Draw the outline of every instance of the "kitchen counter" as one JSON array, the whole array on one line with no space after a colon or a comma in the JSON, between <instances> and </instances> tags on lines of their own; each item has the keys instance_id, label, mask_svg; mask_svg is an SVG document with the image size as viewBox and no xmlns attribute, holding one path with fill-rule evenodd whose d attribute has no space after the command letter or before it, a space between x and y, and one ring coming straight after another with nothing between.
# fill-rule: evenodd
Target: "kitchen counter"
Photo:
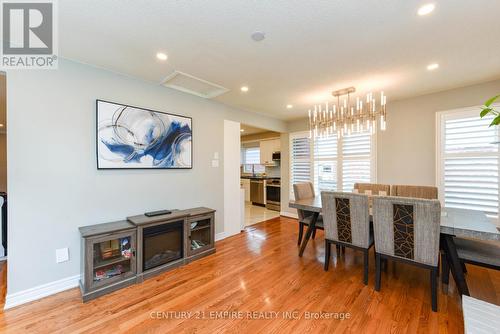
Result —
<instances>
[{"instance_id":1,"label":"kitchen counter","mask_svg":"<svg viewBox=\"0 0 500 334\"><path fill-rule=\"evenodd\" d=\"M280 179L280 177L264 176L240 176L241 179L245 179L264 180L269 180L274 179L272 180L279 179Z\"/></svg>"}]
</instances>

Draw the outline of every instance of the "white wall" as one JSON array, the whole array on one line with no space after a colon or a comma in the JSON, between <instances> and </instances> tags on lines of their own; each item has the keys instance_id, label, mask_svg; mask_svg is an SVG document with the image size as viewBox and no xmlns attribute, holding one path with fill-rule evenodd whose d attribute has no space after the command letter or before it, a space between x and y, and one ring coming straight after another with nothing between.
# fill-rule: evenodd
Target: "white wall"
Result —
<instances>
[{"instance_id":1,"label":"white wall","mask_svg":"<svg viewBox=\"0 0 500 334\"><path fill-rule=\"evenodd\" d=\"M80 259L80 240L78 227L123 219L128 216L152 210L166 208L184 208L204 205L217 210L216 233L223 232L223 194L224 178L222 164L224 118L277 131L286 130L283 122L257 114L237 110L216 102L177 92L157 85L61 59L58 70L11 71L7 74L8 90L8 117L9 121L8 142L9 242L8 281L8 296L23 290L78 274ZM97 170L95 146L95 102L97 98L193 117L193 170ZM55 248L70 247L70 262L55 264ZM218 168L210 167L214 152L219 152L222 165Z\"/></svg>"},{"instance_id":2,"label":"white wall","mask_svg":"<svg viewBox=\"0 0 500 334\"><path fill-rule=\"evenodd\" d=\"M391 184L402 184L435 185L435 113L440 111L472 106L481 105L489 98L500 93L500 80L436 93L398 101L388 101L387 130L383 132L379 131L377 135L377 182ZM300 119L288 122L287 127L288 132L307 131L307 119ZM282 191L282 211L294 213L296 211L288 207L289 194L287 189ZM288 180L289 166L282 166L282 176ZM284 161L282 156L282 165Z\"/></svg>"},{"instance_id":3,"label":"white wall","mask_svg":"<svg viewBox=\"0 0 500 334\"><path fill-rule=\"evenodd\" d=\"M288 216L296 214L296 209L289 208L288 204L289 200L290 180L289 143L289 133L281 133L281 159L280 163L281 171L281 189L280 193L281 197L281 214Z\"/></svg>"},{"instance_id":4,"label":"white wall","mask_svg":"<svg viewBox=\"0 0 500 334\"><path fill-rule=\"evenodd\" d=\"M234 235L240 232L242 224L241 219L240 186L240 152L241 148L240 143L240 123L228 120L224 120L224 156L225 156L223 169L224 173L224 187L223 191L224 197L224 236L226 237Z\"/></svg>"},{"instance_id":5,"label":"white wall","mask_svg":"<svg viewBox=\"0 0 500 334\"><path fill-rule=\"evenodd\" d=\"M394 102L388 104L387 131L378 133L377 142L378 165L377 172L377 179L379 183L402 184L435 185L435 163L436 145L435 132L436 112L440 111L472 106L480 106L489 98L500 93L500 80L492 82L465 87Z\"/></svg>"}]
</instances>

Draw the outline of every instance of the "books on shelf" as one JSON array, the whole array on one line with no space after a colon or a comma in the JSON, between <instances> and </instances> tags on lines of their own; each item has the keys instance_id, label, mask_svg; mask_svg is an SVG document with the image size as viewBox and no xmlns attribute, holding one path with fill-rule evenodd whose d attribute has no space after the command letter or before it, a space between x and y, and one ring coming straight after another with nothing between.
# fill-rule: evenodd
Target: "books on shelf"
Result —
<instances>
[{"instance_id":1,"label":"books on shelf","mask_svg":"<svg viewBox=\"0 0 500 334\"><path fill-rule=\"evenodd\" d=\"M200 240L196 240L195 239L191 240L191 249L196 250L194 249L198 249L206 245L205 243Z\"/></svg>"},{"instance_id":2,"label":"books on shelf","mask_svg":"<svg viewBox=\"0 0 500 334\"><path fill-rule=\"evenodd\" d=\"M94 277L94 281L98 281L104 279L110 278L115 276L120 275L126 271L122 265L121 264L117 264L110 268L104 269L99 269L95 270Z\"/></svg>"}]
</instances>

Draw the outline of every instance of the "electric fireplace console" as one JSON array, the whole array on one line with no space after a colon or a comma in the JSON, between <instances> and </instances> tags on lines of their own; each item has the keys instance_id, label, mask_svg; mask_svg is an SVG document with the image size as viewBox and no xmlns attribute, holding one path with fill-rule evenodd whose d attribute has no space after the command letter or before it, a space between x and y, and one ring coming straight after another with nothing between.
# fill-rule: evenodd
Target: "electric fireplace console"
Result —
<instances>
[{"instance_id":1,"label":"electric fireplace console","mask_svg":"<svg viewBox=\"0 0 500 334\"><path fill-rule=\"evenodd\" d=\"M135 283L140 283L145 279L211 254L215 252L214 242L215 232L214 220L215 210L202 207L183 210L172 210L169 214L148 217L144 215L139 215L127 218L127 220L82 227L79 228L82 239L81 246L81 275L80 286L84 302Z\"/></svg>"}]
</instances>

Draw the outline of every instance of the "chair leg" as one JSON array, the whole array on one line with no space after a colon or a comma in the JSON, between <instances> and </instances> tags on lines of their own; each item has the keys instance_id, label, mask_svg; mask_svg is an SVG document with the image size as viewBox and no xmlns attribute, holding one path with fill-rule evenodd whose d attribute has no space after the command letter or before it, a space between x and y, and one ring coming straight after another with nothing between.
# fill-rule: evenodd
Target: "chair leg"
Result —
<instances>
[{"instance_id":1,"label":"chair leg","mask_svg":"<svg viewBox=\"0 0 500 334\"><path fill-rule=\"evenodd\" d=\"M449 283L449 275L450 271L449 264L447 260L446 256L443 251L443 253L441 255L441 279L442 283L448 285Z\"/></svg>"},{"instance_id":2,"label":"chair leg","mask_svg":"<svg viewBox=\"0 0 500 334\"><path fill-rule=\"evenodd\" d=\"M341 253L340 252L340 245L336 245L336 251L337 257L340 257Z\"/></svg>"},{"instance_id":3,"label":"chair leg","mask_svg":"<svg viewBox=\"0 0 500 334\"><path fill-rule=\"evenodd\" d=\"M430 270L430 275L431 295L432 312L437 312L437 273L438 269L439 268L435 267Z\"/></svg>"},{"instance_id":4,"label":"chair leg","mask_svg":"<svg viewBox=\"0 0 500 334\"><path fill-rule=\"evenodd\" d=\"M318 229L315 228L312 233L312 238L314 241L316 234L316 230Z\"/></svg>"},{"instance_id":5,"label":"chair leg","mask_svg":"<svg viewBox=\"0 0 500 334\"><path fill-rule=\"evenodd\" d=\"M304 224L303 223L299 223L298 240L298 245L300 245L302 241L303 233Z\"/></svg>"},{"instance_id":6,"label":"chair leg","mask_svg":"<svg viewBox=\"0 0 500 334\"><path fill-rule=\"evenodd\" d=\"M375 285L375 289L376 291L380 291L381 279L381 259L380 254L376 253L376 272Z\"/></svg>"},{"instance_id":7,"label":"chair leg","mask_svg":"<svg viewBox=\"0 0 500 334\"><path fill-rule=\"evenodd\" d=\"M328 271L330 259L331 253L331 244L326 238L325 241L325 255L324 270L327 271Z\"/></svg>"},{"instance_id":8,"label":"chair leg","mask_svg":"<svg viewBox=\"0 0 500 334\"><path fill-rule=\"evenodd\" d=\"M368 277L369 259L369 249L365 249L367 250L364 250L364 284L367 285L368 285Z\"/></svg>"},{"instance_id":9,"label":"chair leg","mask_svg":"<svg viewBox=\"0 0 500 334\"><path fill-rule=\"evenodd\" d=\"M345 253L345 248L346 250L345 246L341 246L342 252L344 255Z\"/></svg>"},{"instance_id":10,"label":"chair leg","mask_svg":"<svg viewBox=\"0 0 500 334\"><path fill-rule=\"evenodd\" d=\"M441 276L440 275L440 270L441 266L440 264L441 258L440 254L442 253L439 252L438 256L437 273L437 277Z\"/></svg>"}]
</instances>

